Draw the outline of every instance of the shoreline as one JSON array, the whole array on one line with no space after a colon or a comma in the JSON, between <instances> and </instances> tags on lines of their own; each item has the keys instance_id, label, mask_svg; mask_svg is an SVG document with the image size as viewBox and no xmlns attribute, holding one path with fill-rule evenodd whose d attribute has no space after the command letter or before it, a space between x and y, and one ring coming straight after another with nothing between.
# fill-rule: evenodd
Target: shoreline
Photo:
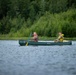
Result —
<instances>
[{"instance_id":1,"label":"shoreline","mask_svg":"<svg viewBox=\"0 0 76 75\"><path fill-rule=\"evenodd\" d=\"M29 37L12 37L4 36L0 36L0 40L28 40ZM55 40L57 38L55 37L50 37L42 36L44 37L39 37L39 40L49 40L47 41L51 40ZM71 40L76 41L76 37L65 37L64 41L65 40ZM29 40L32 38L31 36Z\"/></svg>"}]
</instances>

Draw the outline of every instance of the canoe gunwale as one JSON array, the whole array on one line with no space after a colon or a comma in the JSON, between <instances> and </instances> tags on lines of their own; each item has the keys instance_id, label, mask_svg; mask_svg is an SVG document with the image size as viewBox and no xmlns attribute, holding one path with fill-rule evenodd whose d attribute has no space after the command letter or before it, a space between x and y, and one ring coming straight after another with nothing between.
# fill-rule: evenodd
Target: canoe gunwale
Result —
<instances>
[{"instance_id":1,"label":"canoe gunwale","mask_svg":"<svg viewBox=\"0 0 76 75\"><path fill-rule=\"evenodd\" d=\"M37 46L35 45L40 46L46 46L59 45L72 45L72 41L61 42L57 42L45 41L40 41L36 42L32 41L28 41L28 45L32 45ZM25 46L27 42L26 40L19 40L20 47L21 46Z\"/></svg>"}]
</instances>

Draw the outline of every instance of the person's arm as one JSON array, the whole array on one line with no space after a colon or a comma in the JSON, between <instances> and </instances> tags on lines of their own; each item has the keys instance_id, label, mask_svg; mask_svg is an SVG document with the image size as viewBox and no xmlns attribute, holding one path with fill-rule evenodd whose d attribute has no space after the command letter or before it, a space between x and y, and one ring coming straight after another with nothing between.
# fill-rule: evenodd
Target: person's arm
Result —
<instances>
[{"instance_id":1,"label":"person's arm","mask_svg":"<svg viewBox=\"0 0 76 75\"><path fill-rule=\"evenodd\" d=\"M58 41L61 37L60 35L58 38Z\"/></svg>"}]
</instances>

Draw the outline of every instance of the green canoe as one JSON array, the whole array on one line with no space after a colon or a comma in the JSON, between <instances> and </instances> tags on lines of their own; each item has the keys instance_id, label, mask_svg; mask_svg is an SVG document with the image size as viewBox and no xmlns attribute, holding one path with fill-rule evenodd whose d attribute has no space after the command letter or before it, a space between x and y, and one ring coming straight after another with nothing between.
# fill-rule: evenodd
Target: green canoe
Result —
<instances>
[{"instance_id":1,"label":"green canoe","mask_svg":"<svg viewBox=\"0 0 76 75\"><path fill-rule=\"evenodd\" d=\"M20 46L26 46L27 41L28 43L28 45L41 46L45 46L58 45L72 45L72 41L60 42L47 41L40 41L36 42L32 41L20 40L19 41Z\"/></svg>"}]
</instances>

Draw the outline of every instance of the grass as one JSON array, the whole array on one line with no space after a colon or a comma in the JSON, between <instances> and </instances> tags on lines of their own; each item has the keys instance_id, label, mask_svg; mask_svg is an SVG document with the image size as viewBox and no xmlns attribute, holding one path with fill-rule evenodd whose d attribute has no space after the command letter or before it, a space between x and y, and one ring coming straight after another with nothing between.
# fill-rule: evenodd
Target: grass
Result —
<instances>
[{"instance_id":1,"label":"grass","mask_svg":"<svg viewBox=\"0 0 76 75\"><path fill-rule=\"evenodd\" d=\"M20 39L24 40L28 40L29 37L11 37L7 35L0 35L0 40L22 40ZM39 35L39 40L55 40L57 38L55 37L48 37L44 36L40 37ZM75 37L69 38L71 37L67 38L65 36L65 40L76 40L76 37ZM33 37L29 38L32 39L32 38Z\"/></svg>"}]
</instances>

